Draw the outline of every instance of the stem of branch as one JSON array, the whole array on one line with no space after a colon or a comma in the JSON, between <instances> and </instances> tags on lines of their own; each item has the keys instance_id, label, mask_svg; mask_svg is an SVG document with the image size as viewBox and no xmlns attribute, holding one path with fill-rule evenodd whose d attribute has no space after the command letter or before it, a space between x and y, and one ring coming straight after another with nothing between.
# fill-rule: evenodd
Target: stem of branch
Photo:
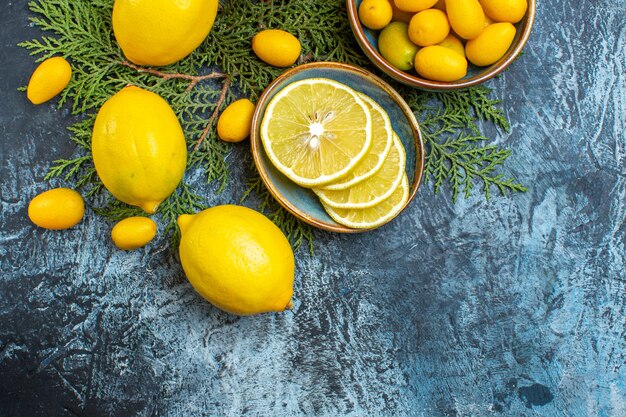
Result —
<instances>
[{"instance_id":1,"label":"stem of branch","mask_svg":"<svg viewBox=\"0 0 626 417\"><path fill-rule=\"evenodd\" d=\"M209 119L205 128L197 142L194 148L194 152L197 151L207 136L214 121L215 120L224 101L230 85L230 78L226 77L218 100L215 107L214 111Z\"/></svg>"},{"instance_id":2,"label":"stem of branch","mask_svg":"<svg viewBox=\"0 0 626 417\"><path fill-rule=\"evenodd\" d=\"M227 74L216 71L205 75L193 75L178 73L167 73L151 68L141 67L127 61L123 61L119 64L133 69L141 73L145 73L157 76L165 80L176 79L182 79L190 81L190 83L186 90L187 92L194 88L201 81L209 79L226 78Z\"/></svg>"}]
</instances>

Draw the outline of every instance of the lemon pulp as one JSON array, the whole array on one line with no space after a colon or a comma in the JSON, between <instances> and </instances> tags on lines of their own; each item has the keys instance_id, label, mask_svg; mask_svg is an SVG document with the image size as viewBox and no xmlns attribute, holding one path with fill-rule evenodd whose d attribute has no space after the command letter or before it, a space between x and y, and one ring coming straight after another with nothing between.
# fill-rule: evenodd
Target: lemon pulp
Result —
<instances>
[{"instance_id":1,"label":"lemon pulp","mask_svg":"<svg viewBox=\"0 0 626 417\"><path fill-rule=\"evenodd\" d=\"M393 132L391 122L387 113L379 104L365 94L359 93L359 95L364 101L370 111L372 119L372 144L370 150L348 174L339 180L323 187L325 190L340 190L348 188L374 175L382 166L391 149L393 141Z\"/></svg>"},{"instance_id":2,"label":"lemon pulp","mask_svg":"<svg viewBox=\"0 0 626 417\"><path fill-rule=\"evenodd\" d=\"M349 173L368 152L372 142L372 123L369 109L356 91L341 83L326 78L312 78L298 81L289 85L276 94L269 103L262 121L260 134L266 153L276 168L294 182L305 187L320 186L331 183Z\"/></svg>"},{"instance_id":3,"label":"lemon pulp","mask_svg":"<svg viewBox=\"0 0 626 417\"><path fill-rule=\"evenodd\" d=\"M406 153L400 140L394 131L393 138L393 144L392 148L379 171L371 177L345 190L327 190L316 188L312 189L318 196L324 205L330 206L336 208L366 208L374 206L378 204L389 197L399 185L405 172Z\"/></svg>"},{"instance_id":4,"label":"lemon pulp","mask_svg":"<svg viewBox=\"0 0 626 417\"><path fill-rule=\"evenodd\" d=\"M363 209L338 209L325 205L324 207L329 216L338 223L351 228L367 229L376 227L386 223L399 214L406 204L409 197L409 188L408 179L405 173L402 179L401 183L391 195L380 203L372 207Z\"/></svg>"}]
</instances>

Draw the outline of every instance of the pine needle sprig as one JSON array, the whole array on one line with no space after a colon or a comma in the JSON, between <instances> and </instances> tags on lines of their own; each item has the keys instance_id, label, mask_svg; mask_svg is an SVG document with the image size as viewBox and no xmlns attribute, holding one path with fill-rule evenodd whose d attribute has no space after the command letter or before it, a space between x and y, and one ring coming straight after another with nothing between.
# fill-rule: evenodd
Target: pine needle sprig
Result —
<instances>
[{"instance_id":1,"label":"pine needle sprig","mask_svg":"<svg viewBox=\"0 0 626 417\"><path fill-rule=\"evenodd\" d=\"M510 129L510 125L504 113L500 108L496 107L501 101L492 99L487 96L491 93L491 90L484 86L477 86L472 88L468 92L470 97L469 101L475 113L481 120L485 120L493 123L502 129L507 133Z\"/></svg>"},{"instance_id":2,"label":"pine needle sprig","mask_svg":"<svg viewBox=\"0 0 626 417\"><path fill-rule=\"evenodd\" d=\"M170 242L173 247L177 247L180 239L180 231L176 223L179 215L184 214L194 214L207 208L204 198L192 191L192 187L183 181L176 190L173 197L171 197L161 204L158 211L163 218L166 226L164 232L168 236L170 236Z\"/></svg>"},{"instance_id":3,"label":"pine needle sprig","mask_svg":"<svg viewBox=\"0 0 626 417\"><path fill-rule=\"evenodd\" d=\"M467 199L470 195L476 180L481 181L483 185L482 189L488 201L491 195L490 189L495 186L503 196L508 192L520 192L528 190L513 178L507 178L502 174L493 173L497 167L503 164L510 155L510 150L498 148L494 145L483 145L488 139L481 135L461 133L456 136L449 136L441 143L439 137L426 131L424 135L429 146L429 151L425 168L425 181L434 180L434 189L437 193L444 184L449 184L452 192L452 198L454 202L462 191Z\"/></svg>"},{"instance_id":4,"label":"pine needle sprig","mask_svg":"<svg viewBox=\"0 0 626 417\"><path fill-rule=\"evenodd\" d=\"M44 178L46 180L56 177L63 177L65 181L68 181L79 173L83 169L85 164L91 162L92 158L88 155L84 155L73 159L59 159L54 161L52 166ZM79 182L85 183L87 180L83 180L80 177Z\"/></svg>"},{"instance_id":5,"label":"pine needle sprig","mask_svg":"<svg viewBox=\"0 0 626 417\"><path fill-rule=\"evenodd\" d=\"M445 186L449 187L454 202L462 193L467 199L471 194L476 182L482 183L481 190L488 201L491 196L491 189L495 187L502 195L512 192L523 192L528 189L515 179L496 172L511 154L510 150L487 144L488 139L480 133L479 122L491 122L504 131L508 131L510 126L502 110L496 107L499 101L488 98L490 90L482 85L464 90L441 93L418 93L414 91L402 91L408 103L416 112L425 141L426 157L424 172L424 183L432 182L434 192L438 193Z\"/></svg>"},{"instance_id":6,"label":"pine needle sprig","mask_svg":"<svg viewBox=\"0 0 626 417\"><path fill-rule=\"evenodd\" d=\"M99 195L94 199L95 203L92 207L93 211L97 214L112 222L117 222L128 217L142 216L147 217L148 215L141 209L137 207L128 205L116 199L109 194L103 194L105 193Z\"/></svg>"}]
</instances>

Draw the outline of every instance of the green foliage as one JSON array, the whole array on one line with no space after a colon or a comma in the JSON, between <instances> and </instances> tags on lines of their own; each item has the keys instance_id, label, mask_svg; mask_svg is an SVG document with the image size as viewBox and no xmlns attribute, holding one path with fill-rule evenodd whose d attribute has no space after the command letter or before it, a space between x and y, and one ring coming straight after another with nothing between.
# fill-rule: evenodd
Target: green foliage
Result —
<instances>
[{"instance_id":1,"label":"green foliage","mask_svg":"<svg viewBox=\"0 0 626 417\"><path fill-rule=\"evenodd\" d=\"M442 93L417 94L414 90L402 91L410 106L420 115L420 126L427 145L427 153L424 177L425 184L432 181L435 194L444 186L451 188L453 201L457 199L458 195L462 192L466 198L470 196L476 182L482 182L482 190L486 198L490 199L492 186L496 188L503 196L508 192L522 192L528 190L513 178L508 178L495 171L510 155L510 150L487 144L488 138L480 134L477 121L486 121L491 122L504 131L508 131L510 127L502 111L496 107L499 101L488 98L490 90L482 85L467 90Z\"/></svg>"},{"instance_id":2,"label":"green foliage","mask_svg":"<svg viewBox=\"0 0 626 417\"><path fill-rule=\"evenodd\" d=\"M72 63L73 79L61 95L59 106L69 103L73 113L85 115L84 119L70 127L71 139L77 145L74 157L55 161L46 178L63 177L90 197L97 212L113 220L140 214L142 210L122 204L107 193L95 173L90 150L91 132L97 109L111 96L130 83L157 93L169 102L181 121L190 149L188 168L203 170L207 182L216 182L220 191L227 183L229 170L225 158L230 146L216 139L215 114L228 103L241 96L247 96L254 100L283 69L271 67L258 60L251 51L251 39L260 29L280 28L295 34L302 43L303 53L298 63L313 61L338 61L369 67L368 62L353 39L342 0L298 0L232 1L222 2L213 29L203 44L190 56L171 66L155 69L136 67L126 61L113 36L110 17L114 0L38 0L29 2L33 24L44 31L43 37L20 43L40 60L53 56L64 56ZM488 199L493 186L501 192L526 190L520 183L495 172L508 156L510 151L486 144L487 139L480 134L477 123L486 120L507 131L509 126L504 114L496 106L498 102L488 97L490 90L484 87L443 94L426 93L392 83L406 99L420 120L427 146L425 181L433 181L435 193L447 184L455 200L461 191L468 197L477 181L482 181L484 194ZM243 199L252 194L259 198L259 208L281 227L296 248L306 241L312 251L313 234L311 228L286 212L270 195L253 169ZM175 222L177 215L202 210L206 203L185 180L171 197L160 205L159 213L174 241L179 237Z\"/></svg>"}]
</instances>

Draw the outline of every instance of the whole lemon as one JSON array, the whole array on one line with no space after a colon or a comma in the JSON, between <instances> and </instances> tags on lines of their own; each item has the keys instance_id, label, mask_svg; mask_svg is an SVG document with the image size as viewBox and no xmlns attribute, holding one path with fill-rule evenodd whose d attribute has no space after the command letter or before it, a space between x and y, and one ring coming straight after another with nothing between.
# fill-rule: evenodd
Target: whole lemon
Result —
<instances>
[{"instance_id":1,"label":"whole lemon","mask_svg":"<svg viewBox=\"0 0 626 417\"><path fill-rule=\"evenodd\" d=\"M155 212L159 204L173 192L181 180L186 166L187 152L183 131L175 114L166 101L156 94L134 86L124 88L106 101L97 114L92 136L92 151L95 168L104 185L117 199L128 204L137 206L151 214Z\"/></svg>"},{"instance_id":2,"label":"whole lemon","mask_svg":"<svg viewBox=\"0 0 626 417\"><path fill-rule=\"evenodd\" d=\"M240 142L250 135L251 125L254 112L256 106L248 99L244 98L235 101L226 107L219 117L217 124L217 132L220 139L229 142Z\"/></svg>"},{"instance_id":3,"label":"whole lemon","mask_svg":"<svg viewBox=\"0 0 626 417\"><path fill-rule=\"evenodd\" d=\"M478 0L446 0L446 10L451 27L460 36L465 39L472 39L478 36L482 31L484 27L485 14Z\"/></svg>"},{"instance_id":4,"label":"whole lemon","mask_svg":"<svg viewBox=\"0 0 626 417\"><path fill-rule=\"evenodd\" d=\"M35 70L29 81L27 88L27 98L34 104L41 104L51 99L63 90L68 84L71 78L72 71L69 63L63 57L55 57L44 60Z\"/></svg>"},{"instance_id":5,"label":"whole lemon","mask_svg":"<svg viewBox=\"0 0 626 417\"><path fill-rule=\"evenodd\" d=\"M147 217L136 216L124 219L115 224L111 232L111 237L116 246L123 250L133 250L145 246L155 237L157 230L157 225L153 220Z\"/></svg>"},{"instance_id":6,"label":"whole lemon","mask_svg":"<svg viewBox=\"0 0 626 417\"><path fill-rule=\"evenodd\" d=\"M249 315L273 311L282 311L292 307L291 298L293 294L294 270L294 256L290 244L279 228L262 214L246 207L231 205L223 205L207 209L195 215L181 215L178 219L181 235L179 250L182 266L188 279L197 292L218 308L231 313L241 315Z\"/></svg>"},{"instance_id":7,"label":"whole lemon","mask_svg":"<svg viewBox=\"0 0 626 417\"><path fill-rule=\"evenodd\" d=\"M298 39L290 33L279 29L266 29L256 34L252 40L252 48L255 54L263 61L271 65L278 67L287 67L293 65L297 60L301 52L301 45Z\"/></svg>"},{"instance_id":8,"label":"whole lemon","mask_svg":"<svg viewBox=\"0 0 626 417\"><path fill-rule=\"evenodd\" d=\"M55 188L42 193L33 198L29 204L28 209L28 215L31 221L38 226L46 229L59 230L66 229L72 227L80 222L84 215L84 201L79 193L71 189L65 188Z\"/></svg>"},{"instance_id":9,"label":"whole lemon","mask_svg":"<svg viewBox=\"0 0 626 417\"><path fill-rule=\"evenodd\" d=\"M363 0L358 9L359 18L362 24L368 28L375 30L381 29L388 25L392 19L393 14L393 10L388 0Z\"/></svg>"},{"instance_id":10,"label":"whole lemon","mask_svg":"<svg viewBox=\"0 0 626 417\"><path fill-rule=\"evenodd\" d=\"M162 66L174 63L188 55L199 46L207 36L214 23L218 5L218 0L116 0L113 8L112 23L115 37L127 59L138 65Z\"/></svg>"},{"instance_id":11,"label":"whole lemon","mask_svg":"<svg viewBox=\"0 0 626 417\"><path fill-rule=\"evenodd\" d=\"M515 36L516 32L515 26L508 22L490 24L477 38L468 41L465 47L466 55L469 61L478 66L485 66L493 64L500 59L504 55L511 45Z\"/></svg>"},{"instance_id":12,"label":"whole lemon","mask_svg":"<svg viewBox=\"0 0 626 417\"><path fill-rule=\"evenodd\" d=\"M389 63L400 70L407 71L413 68L415 55L420 48L410 40L408 33L408 26L406 22L397 21L392 22L381 31L378 40L378 47L381 54Z\"/></svg>"},{"instance_id":13,"label":"whole lemon","mask_svg":"<svg viewBox=\"0 0 626 417\"><path fill-rule=\"evenodd\" d=\"M419 50L415 58L415 68L419 75L423 77L431 80L447 82L454 81L463 78L467 72L467 61L464 56L449 48L437 45L430 45Z\"/></svg>"}]
</instances>

